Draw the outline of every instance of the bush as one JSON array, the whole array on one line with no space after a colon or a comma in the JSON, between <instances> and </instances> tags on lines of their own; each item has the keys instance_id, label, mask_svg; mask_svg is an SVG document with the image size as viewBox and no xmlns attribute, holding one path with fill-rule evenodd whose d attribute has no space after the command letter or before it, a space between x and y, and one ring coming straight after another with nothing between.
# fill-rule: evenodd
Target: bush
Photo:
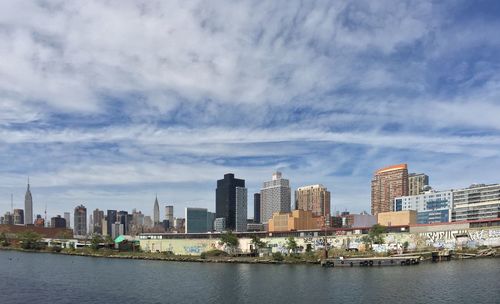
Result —
<instances>
[{"instance_id":1,"label":"bush","mask_svg":"<svg viewBox=\"0 0 500 304\"><path fill-rule=\"evenodd\" d=\"M52 252L56 252L58 253L62 251L62 248L60 246L56 245L57 246L54 246L51 248Z\"/></svg>"},{"instance_id":2,"label":"bush","mask_svg":"<svg viewBox=\"0 0 500 304\"><path fill-rule=\"evenodd\" d=\"M200 257L203 259L207 258L208 257L215 257L224 256L228 256L228 252L227 254L226 252L221 250L214 249L212 250L206 251L201 253Z\"/></svg>"},{"instance_id":3,"label":"bush","mask_svg":"<svg viewBox=\"0 0 500 304\"><path fill-rule=\"evenodd\" d=\"M273 260L278 261L283 261L284 259L284 257L282 253L280 252L274 252L272 255Z\"/></svg>"}]
</instances>

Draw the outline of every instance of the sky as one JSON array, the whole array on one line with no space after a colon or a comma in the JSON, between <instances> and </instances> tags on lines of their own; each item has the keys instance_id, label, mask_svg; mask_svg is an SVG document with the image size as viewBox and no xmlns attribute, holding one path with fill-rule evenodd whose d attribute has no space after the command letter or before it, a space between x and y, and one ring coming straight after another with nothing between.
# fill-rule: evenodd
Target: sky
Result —
<instances>
[{"instance_id":1,"label":"sky","mask_svg":"<svg viewBox=\"0 0 500 304\"><path fill-rule=\"evenodd\" d=\"M473 183L500 183L500 1L199 1L0 1L0 213L10 210L10 194L14 194L14 208L23 208L27 177L31 181L35 215L47 209L48 216L70 212L82 202L88 209L140 210L151 216L156 193L160 202L162 218L165 205L175 205L175 216L183 216L185 206L215 209L215 181L230 171L247 182L250 219L253 214L253 196L277 169L291 182L292 191L299 186L321 183L332 192L332 210L370 211L370 183L374 170L391 164L408 163L409 171L429 174L431 186L439 190L467 187Z\"/></svg>"}]
</instances>

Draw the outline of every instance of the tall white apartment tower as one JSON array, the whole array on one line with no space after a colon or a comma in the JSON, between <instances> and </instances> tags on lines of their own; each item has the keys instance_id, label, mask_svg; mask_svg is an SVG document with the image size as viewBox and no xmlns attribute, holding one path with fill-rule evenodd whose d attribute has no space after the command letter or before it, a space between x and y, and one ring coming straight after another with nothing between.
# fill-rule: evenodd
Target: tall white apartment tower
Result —
<instances>
[{"instance_id":1,"label":"tall white apartment tower","mask_svg":"<svg viewBox=\"0 0 500 304\"><path fill-rule=\"evenodd\" d=\"M267 223L272 217L273 213L278 212L291 212L291 189L289 184L289 180L282 178L281 172L277 172L273 173L271 181L264 182L261 191L261 223Z\"/></svg>"}]
</instances>

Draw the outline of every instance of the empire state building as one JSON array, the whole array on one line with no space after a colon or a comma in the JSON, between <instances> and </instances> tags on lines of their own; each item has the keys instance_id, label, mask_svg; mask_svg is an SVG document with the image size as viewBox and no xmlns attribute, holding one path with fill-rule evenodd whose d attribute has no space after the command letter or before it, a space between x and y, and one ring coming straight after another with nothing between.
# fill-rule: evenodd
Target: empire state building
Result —
<instances>
[{"instance_id":1,"label":"empire state building","mask_svg":"<svg viewBox=\"0 0 500 304\"><path fill-rule=\"evenodd\" d=\"M30 189L29 179L28 178L27 190L25 196L25 209L24 213L25 217L24 221L25 225L29 225L33 224L33 204L32 195Z\"/></svg>"}]
</instances>

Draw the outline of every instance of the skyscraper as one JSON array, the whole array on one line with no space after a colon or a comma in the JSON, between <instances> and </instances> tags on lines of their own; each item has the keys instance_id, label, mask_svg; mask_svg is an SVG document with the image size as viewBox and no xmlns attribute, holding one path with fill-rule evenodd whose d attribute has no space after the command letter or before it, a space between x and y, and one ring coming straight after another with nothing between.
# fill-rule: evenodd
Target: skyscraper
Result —
<instances>
[{"instance_id":1,"label":"skyscraper","mask_svg":"<svg viewBox=\"0 0 500 304\"><path fill-rule=\"evenodd\" d=\"M260 223L260 218L261 218L260 214L260 210L261 206L260 199L261 198L260 193L254 193L254 222L256 223Z\"/></svg>"},{"instance_id":2,"label":"skyscraper","mask_svg":"<svg viewBox=\"0 0 500 304\"><path fill-rule=\"evenodd\" d=\"M117 211L115 210L107 210L106 222L107 226L107 235L112 235L112 226L117 220Z\"/></svg>"},{"instance_id":3,"label":"skyscraper","mask_svg":"<svg viewBox=\"0 0 500 304\"><path fill-rule=\"evenodd\" d=\"M238 232L243 232L247 231L247 188L241 187L236 187L236 204L235 221L236 219L235 226L235 230Z\"/></svg>"},{"instance_id":4,"label":"skyscraper","mask_svg":"<svg viewBox=\"0 0 500 304\"><path fill-rule=\"evenodd\" d=\"M100 211L98 208L93 211L93 233L100 234L104 233L103 232L102 225L102 221L104 217L104 213L101 209Z\"/></svg>"},{"instance_id":5,"label":"skyscraper","mask_svg":"<svg viewBox=\"0 0 500 304\"><path fill-rule=\"evenodd\" d=\"M123 225L123 229L122 234L124 235L128 235L128 228L129 224L128 213L127 211L119 211L117 215L117 223L119 223Z\"/></svg>"},{"instance_id":6,"label":"skyscraper","mask_svg":"<svg viewBox=\"0 0 500 304\"><path fill-rule=\"evenodd\" d=\"M426 174L420 173L411 173L408 175L408 179L409 195L412 196L422 194L424 193L424 187L429 185L429 178Z\"/></svg>"},{"instance_id":7,"label":"skyscraper","mask_svg":"<svg viewBox=\"0 0 500 304\"><path fill-rule=\"evenodd\" d=\"M24 223L25 225L29 225L33 224L33 204L32 195L30 189L29 177L28 179L27 190L25 196L25 200L24 217L25 215Z\"/></svg>"},{"instance_id":8,"label":"skyscraper","mask_svg":"<svg viewBox=\"0 0 500 304\"><path fill-rule=\"evenodd\" d=\"M158 201L157 196L156 196L154 204L154 209L153 213L154 223L155 226L160 224L160 218L159 205Z\"/></svg>"},{"instance_id":9,"label":"skyscraper","mask_svg":"<svg viewBox=\"0 0 500 304\"><path fill-rule=\"evenodd\" d=\"M236 187L245 188L245 180L241 179L236 179L232 173L224 174L224 178L217 181L216 196L216 218L225 218L226 225L226 229L231 230L236 230Z\"/></svg>"},{"instance_id":10,"label":"skyscraper","mask_svg":"<svg viewBox=\"0 0 500 304\"><path fill-rule=\"evenodd\" d=\"M70 212L64 212L64 218L66 222L66 228L68 228L69 230L70 226Z\"/></svg>"},{"instance_id":11,"label":"skyscraper","mask_svg":"<svg viewBox=\"0 0 500 304\"><path fill-rule=\"evenodd\" d=\"M208 230L208 221L207 217L208 213L206 208L185 208L185 233L206 233Z\"/></svg>"},{"instance_id":12,"label":"skyscraper","mask_svg":"<svg viewBox=\"0 0 500 304\"><path fill-rule=\"evenodd\" d=\"M169 221L169 226L171 227L173 226L174 218L174 206L170 205L169 206L165 206L165 219Z\"/></svg>"},{"instance_id":13,"label":"skyscraper","mask_svg":"<svg viewBox=\"0 0 500 304\"><path fill-rule=\"evenodd\" d=\"M263 183L263 187L261 190L261 223L267 223L272 217L274 212L290 212L291 208L291 190L289 184L289 180L282 178L281 172L275 172L272 176L272 180Z\"/></svg>"},{"instance_id":14,"label":"skyscraper","mask_svg":"<svg viewBox=\"0 0 500 304\"><path fill-rule=\"evenodd\" d=\"M408 172L406 164L399 164L380 169L376 171L371 182L371 209L372 215L376 215L381 212L386 212L393 211L393 206L394 198L408 195Z\"/></svg>"},{"instance_id":15,"label":"skyscraper","mask_svg":"<svg viewBox=\"0 0 500 304\"><path fill-rule=\"evenodd\" d=\"M295 192L295 209L307 211L312 211L313 216L326 216L330 215L330 193L327 188L319 184L314 185L299 187Z\"/></svg>"},{"instance_id":16,"label":"skyscraper","mask_svg":"<svg viewBox=\"0 0 500 304\"><path fill-rule=\"evenodd\" d=\"M83 236L87 234L87 211L84 205L80 205L75 208L74 213L74 234L76 235Z\"/></svg>"}]
</instances>

